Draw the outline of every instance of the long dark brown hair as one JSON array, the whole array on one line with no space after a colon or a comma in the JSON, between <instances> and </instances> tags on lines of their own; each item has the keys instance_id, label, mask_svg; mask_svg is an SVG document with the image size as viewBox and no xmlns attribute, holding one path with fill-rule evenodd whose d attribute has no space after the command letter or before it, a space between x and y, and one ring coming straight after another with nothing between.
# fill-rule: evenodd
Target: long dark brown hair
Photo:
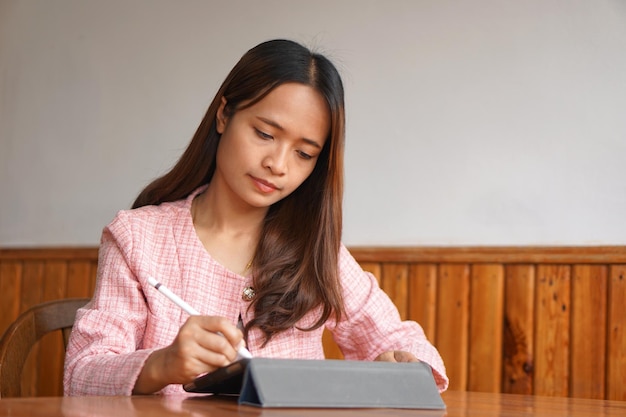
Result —
<instances>
[{"instance_id":1,"label":"long dark brown hair","mask_svg":"<svg viewBox=\"0 0 626 417\"><path fill-rule=\"evenodd\" d=\"M230 115L261 100L276 87L287 82L295 82L313 87L325 98L330 110L330 131L313 172L293 193L270 207L264 221L252 265L254 287L256 295L250 307L254 312L254 318L245 326L245 334L255 325L265 334L265 344L277 333L293 327L310 311L319 309L319 319L302 331L319 328L333 313L338 321L344 313L343 302L338 274L338 259L342 229L343 166L345 127L344 94L341 78L336 68L325 56L313 52L296 42L285 40L272 40L260 44L248 51L233 68L218 91L189 145L177 163L168 173L149 184L139 195L132 208L178 200L186 197L199 186L210 182L216 167L216 154L221 135L216 131L216 115L223 96L227 102L226 113Z\"/></svg>"}]
</instances>

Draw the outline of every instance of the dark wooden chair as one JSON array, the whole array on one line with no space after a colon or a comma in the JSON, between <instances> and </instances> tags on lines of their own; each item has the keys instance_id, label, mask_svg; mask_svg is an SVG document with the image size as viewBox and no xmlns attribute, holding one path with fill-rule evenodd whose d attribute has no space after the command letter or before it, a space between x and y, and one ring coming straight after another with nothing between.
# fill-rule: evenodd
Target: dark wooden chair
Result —
<instances>
[{"instance_id":1,"label":"dark wooden chair","mask_svg":"<svg viewBox=\"0 0 626 417\"><path fill-rule=\"evenodd\" d=\"M22 313L8 328L0 340L0 397L21 397L21 378L23 369L29 353L36 342L46 334L56 331L62 331L64 342L66 347L75 318L76 311L88 302L90 298L70 298L45 302L34 306Z\"/></svg>"}]
</instances>

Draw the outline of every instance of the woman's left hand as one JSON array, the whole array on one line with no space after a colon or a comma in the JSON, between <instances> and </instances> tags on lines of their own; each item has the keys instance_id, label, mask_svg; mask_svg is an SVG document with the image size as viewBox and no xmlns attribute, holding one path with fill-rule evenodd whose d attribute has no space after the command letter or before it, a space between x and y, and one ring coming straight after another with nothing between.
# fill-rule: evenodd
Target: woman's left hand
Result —
<instances>
[{"instance_id":1,"label":"woman's left hand","mask_svg":"<svg viewBox=\"0 0 626 417\"><path fill-rule=\"evenodd\" d=\"M388 351L381 354L375 358L375 361L398 362L420 362L412 353L404 351Z\"/></svg>"}]
</instances>

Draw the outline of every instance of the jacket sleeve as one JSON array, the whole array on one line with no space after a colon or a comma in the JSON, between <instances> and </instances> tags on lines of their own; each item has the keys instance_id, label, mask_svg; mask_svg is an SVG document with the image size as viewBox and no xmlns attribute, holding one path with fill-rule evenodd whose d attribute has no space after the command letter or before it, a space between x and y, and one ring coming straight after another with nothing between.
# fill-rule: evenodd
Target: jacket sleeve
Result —
<instances>
[{"instance_id":1,"label":"jacket sleeve","mask_svg":"<svg viewBox=\"0 0 626 417\"><path fill-rule=\"evenodd\" d=\"M379 286L375 277L361 268L343 245L340 254L340 277L342 284L346 315L340 322L328 326L346 359L361 360L373 360L383 352L398 350L411 352L421 361L425 362L431 366L435 380L440 391L444 391L448 386L448 379L443 361L437 349L428 341L421 326L414 321L402 321L395 305Z\"/></svg>"},{"instance_id":2,"label":"jacket sleeve","mask_svg":"<svg viewBox=\"0 0 626 417\"><path fill-rule=\"evenodd\" d=\"M145 329L148 311L142 290L128 263L133 250L130 229L119 213L115 220L103 230L99 253L98 272L94 297L86 306L78 311L66 354L64 377L64 395L131 395L136 380L147 358L153 350L139 350Z\"/></svg>"}]
</instances>

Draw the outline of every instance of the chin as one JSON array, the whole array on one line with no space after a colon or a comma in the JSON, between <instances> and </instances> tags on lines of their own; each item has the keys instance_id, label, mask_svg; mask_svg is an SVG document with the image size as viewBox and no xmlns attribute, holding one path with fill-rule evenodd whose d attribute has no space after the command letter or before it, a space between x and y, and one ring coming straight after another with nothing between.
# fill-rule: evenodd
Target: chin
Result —
<instances>
[{"instance_id":1,"label":"chin","mask_svg":"<svg viewBox=\"0 0 626 417\"><path fill-rule=\"evenodd\" d=\"M273 199L263 198L256 198L254 199L246 200L246 203L253 208L262 209L267 209L274 204L279 201L280 201L280 199L276 199L272 198Z\"/></svg>"}]
</instances>

